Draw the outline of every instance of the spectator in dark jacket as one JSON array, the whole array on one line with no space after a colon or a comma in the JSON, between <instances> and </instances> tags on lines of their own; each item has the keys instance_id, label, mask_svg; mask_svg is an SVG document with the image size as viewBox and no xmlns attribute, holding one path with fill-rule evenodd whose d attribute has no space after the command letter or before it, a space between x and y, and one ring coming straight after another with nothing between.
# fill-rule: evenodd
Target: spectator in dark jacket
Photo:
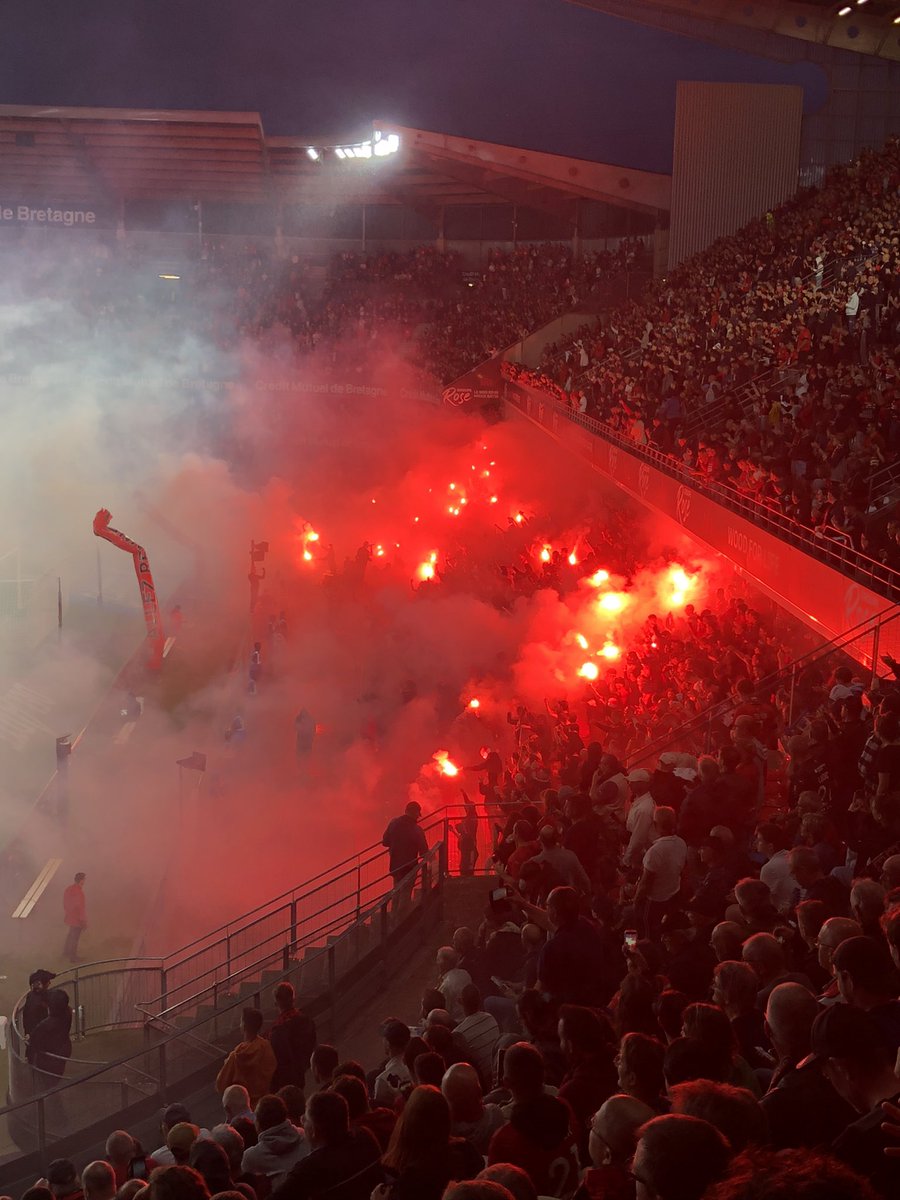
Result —
<instances>
[{"instance_id":1,"label":"spectator in dark jacket","mask_svg":"<svg viewBox=\"0 0 900 1200\"><path fill-rule=\"evenodd\" d=\"M26 1059L38 1070L59 1076L64 1074L67 1061L72 1053L70 1033L73 1015L66 992L59 988L49 991L47 998L49 1012L47 1017L36 1026L29 1040Z\"/></svg>"},{"instance_id":2,"label":"spectator in dark jacket","mask_svg":"<svg viewBox=\"0 0 900 1200\"><path fill-rule=\"evenodd\" d=\"M316 1043L316 1028L313 1020L295 1007L295 994L293 986L286 981L277 985L274 991L274 998L279 1011L270 1031L269 1038L278 1065L271 1085L273 1092L290 1083L303 1089L305 1085L305 1076L311 1055Z\"/></svg>"},{"instance_id":3,"label":"spectator in dark jacket","mask_svg":"<svg viewBox=\"0 0 900 1200\"><path fill-rule=\"evenodd\" d=\"M424 833L418 825L421 815L421 806L414 800L407 805L403 814L394 818L389 822L382 839L382 845L389 849L389 870L397 887L404 879L410 882L415 880L411 874L428 849Z\"/></svg>"}]
</instances>

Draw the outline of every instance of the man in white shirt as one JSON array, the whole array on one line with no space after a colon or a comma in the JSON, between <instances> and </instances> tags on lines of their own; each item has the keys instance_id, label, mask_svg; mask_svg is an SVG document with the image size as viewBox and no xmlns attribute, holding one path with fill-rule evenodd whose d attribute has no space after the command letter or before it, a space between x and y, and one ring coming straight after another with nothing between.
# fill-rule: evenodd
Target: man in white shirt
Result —
<instances>
[{"instance_id":1,"label":"man in white shirt","mask_svg":"<svg viewBox=\"0 0 900 1200\"><path fill-rule=\"evenodd\" d=\"M860 305L860 298L857 290L854 288L848 297L845 307L845 315L847 319L848 329L851 335L854 331L857 317Z\"/></svg>"},{"instance_id":2,"label":"man in white shirt","mask_svg":"<svg viewBox=\"0 0 900 1200\"><path fill-rule=\"evenodd\" d=\"M437 951L436 964L440 978L437 987L443 996L446 1008L454 1022L460 1021L465 1015L461 1000L462 989L473 982L468 972L458 967L459 956L453 946L443 946Z\"/></svg>"},{"instance_id":3,"label":"man in white shirt","mask_svg":"<svg viewBox=\"0 0 900 1200\"><path fill-rule=\"evenodd\" d=\"M793 909L799 890L790 870L788 838L780 827L772 823L764 823L756 830L756 848L767 860L760 870L760 879L769 887L773 904L780 913L786 914Z\"/></svg>"},{"instance_id":4,"label":"man in white shirt","mask_svg":"<svg viewBox=\"0 0 900 1200\"><path fill-rule=\"evenodd\" d=\"M687 861L687 846L684 840L675 834L676 816L674 809L666 806L656 808L653 822L657 837L643 856L643 871L635 896L635 907L642 920L644 935L654 940L658 938L662 918L679 894L683 872Z\"/></svg>"},{"instance_id":5,"label":"man in white shirt","mask_svg":"<svg viewBox=\"0 0 900 1200\"><path fill-rule=\"evenodd\" d=\"M630 772L626 777L632 793L632 801L626 820L626 829L630 836L623 858L625 867L637 867L654 836L653 822L655 809L655 804L649 790L649 786L652 778L650 772L644 769L637 769Z\"/></svg>"},{"instance_id":6,"label":"man in white shirt","mask_svg":"<svg viewBox=\"0 0 900 1200\"><path fill-rule=\"evenodd\" d=\"M410 1074L404 1059L404 1053L411 1038L410 1029L405 1023L394 1017L384 1022L381 1029L385 1053L387 1060L382 1071L376 1078L373 1091L375 1103L392 1109L403 1085L410 1082Z\"/></svg>"}]
</instances>

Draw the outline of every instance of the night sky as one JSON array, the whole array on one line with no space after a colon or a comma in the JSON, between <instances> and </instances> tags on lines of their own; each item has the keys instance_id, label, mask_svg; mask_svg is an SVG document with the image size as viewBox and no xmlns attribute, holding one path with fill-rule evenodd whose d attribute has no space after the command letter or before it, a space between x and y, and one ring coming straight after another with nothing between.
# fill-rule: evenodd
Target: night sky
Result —
<instances>
[{"instance_id":1,"label":"night sky","mask_svg":"<svg viewBox=\"0 0 900 1200\"><path fill-rule=\"evenodd\" d=\"M0 45L0 104L196 109L259 110L267 133L343 140L360 132L378 117L410 126L654 170L670 170L676 80L796 83L805 86L807 111L825 100L824 76L813 66L781 64L647 29L558 0L3 0Z\"/></svg>"}]
</instances>

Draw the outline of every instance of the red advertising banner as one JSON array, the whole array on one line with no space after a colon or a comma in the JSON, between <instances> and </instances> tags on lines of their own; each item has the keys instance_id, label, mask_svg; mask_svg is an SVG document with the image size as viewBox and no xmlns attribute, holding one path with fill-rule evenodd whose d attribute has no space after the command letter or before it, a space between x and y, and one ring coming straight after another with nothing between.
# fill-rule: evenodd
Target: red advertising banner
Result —
<instances>
[{"instance_id":1,"label":"red advertising banner","mask_svg":"<svg viewBox=\"0 0 900 1200\"><path fill-rule=\"evenodd\" d=\"M647 507L674 521L687 533L727 558L759 587L817 631L825 642L892 607L888 599L758 526L746 518L656 468L645 459L571 421L543 393L523 385L507 383L506 402L540 426L560 444L575 453ZM892 622L876 652L900 656L900 622ZM868 650L863 644L859 650L865 658Z\"/></svg>"},{"instance_id":2,"label":"red advertising banner","mask_svg":"<svg viewBox=\"0 0 900 1200\"><path fill-rule=\"evenodd\" d=\"M500 398L500 375L501 359L499 354L471 369L442 390L442 400L444 404L461 411L474 411L497 406Z\"/></svg>"}]
</instances>

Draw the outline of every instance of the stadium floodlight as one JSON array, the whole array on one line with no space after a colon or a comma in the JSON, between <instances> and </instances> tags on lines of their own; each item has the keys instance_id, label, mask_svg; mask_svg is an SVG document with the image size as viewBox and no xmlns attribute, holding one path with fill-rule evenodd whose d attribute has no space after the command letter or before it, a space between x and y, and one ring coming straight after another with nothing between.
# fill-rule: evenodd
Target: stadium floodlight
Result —
<instances>
[{"instance_id":1,"label":"stadium floodlight","mask_svg":"<svg viewBox=\"0 0 900 1200\"><path fill-rule=\"evenodd\" d=\"M309 158L314 161L318 161L320 157L319 152L313 147L308 147L306 151Z\"/></svg>"},{"instance_id":2,"label":"stadium floodlight","mask_svg":"<svg viewBox=\"0 0 900 1200\"><path fill-rule=\"evenodd\" d=\"M374 147L374 153L378 156L387 156L398 152L400 147L400 140L399 135L391 133L386 137L379 137L376 141Z\"/></svg>"},{"instance_id":3,"label":"stadium floodlight","mask_svg":"<svg viewBox=\"0 0 900 1200\"><path fill-rule=\"evenodd\" d=\"M396 134L382 135L380 131L376 131L372 140L333 148L338 158L365 159L369 160L375 157L386 157L397 152L400 147L400 137Z\"/></svg>"}]
</instances>

